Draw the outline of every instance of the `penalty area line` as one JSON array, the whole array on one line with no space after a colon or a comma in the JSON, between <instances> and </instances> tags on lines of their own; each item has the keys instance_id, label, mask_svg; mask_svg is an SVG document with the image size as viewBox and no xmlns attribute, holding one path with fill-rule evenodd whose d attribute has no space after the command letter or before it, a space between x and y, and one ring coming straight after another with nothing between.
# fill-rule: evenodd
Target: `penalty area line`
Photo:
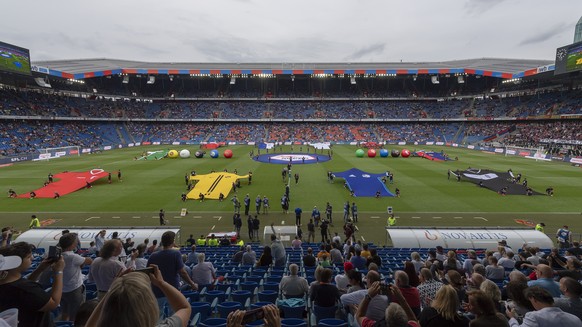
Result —
<instances>
[{"instance_id":1,"label":"penalty area line","mask_svg":"<svg viewBox=\"0 0 582 327\"><path fill-rule=\"evenodd\" d=\"M88 218L84 221L88 221L92 219L99 219L102 217L90 217Z\"/></svg>"}]
</instances>

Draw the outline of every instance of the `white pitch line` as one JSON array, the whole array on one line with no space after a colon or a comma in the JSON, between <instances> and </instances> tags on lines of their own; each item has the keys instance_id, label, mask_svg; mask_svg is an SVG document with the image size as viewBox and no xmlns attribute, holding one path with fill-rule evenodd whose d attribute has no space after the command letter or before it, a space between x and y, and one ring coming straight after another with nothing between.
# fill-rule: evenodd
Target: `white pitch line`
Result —
<instances>
[{"instance_id":1,"label":"white pitch line","mask_svg":"<svg viewBox=\"0 0 582 327\"><path fill-rule=\"evenodd\" d=\"M452 217L455 219L461 219L464 217L460 217L456 216L458 217Z\"/></svg>"},{"instance_id":2,"label":"white pitch line","mask_svg":"<svg viewBox=\"0 0 582 327\"><path fill-rule=\"evenodd\" d=\"M151 218L156 219L154 218L159 218L159 216L152 216Z\"/></svg>"},{"instance_id":3,"label":"white pitch line","mask_svg":"<svg viewBox=\"0 0 582 327\"><path fill-rule=\"evenodd\" d=\"M362 235L361 237L362 241L365 241L364 237Z\"/></svg>"},{"instance_id":4,"label":"white pitch line","mask_svg":"<svg viewBox=\"0 0 582 327\"><path fill-rule=\"evenodd\" d=\"M221 218L223 216L213 216L213 218Z\"/></svg>"},{"instance_id":5,"label":"white pitch line","mask_svg":"<svg viewBox=\"0 0 582 327\"><path fill-rule=\"evenodd\" d=\"M193 216L193 218L202 218L202 216Z\"/></svg>"},{"instance_id":6,"label":"white pitch line","mask_svg":"<svg viewBox=\"0 0 582 327\"><path fill-rule=\"evenodd\" d=\"M220 221L222 217L221 215L218 219L218 221Z\"/></svg>"},{"instance_id":7,"label":"white pitch line","mask_svg":"<svg viewBox=\"0 0 582 327\"><path fill-rule=\"evenodd\" d=\"M474 217L474 219L480 219L486 221L487 221L489 220L483 217Z\"/></svg>"},{"instance_id":8,"label":"white pitch line","mask_svg":"<svg viewBox=\"0 0 582 327\"><path fill-rule=\"evenodd\" d=\"M183 218L180 216L173 216L173 218Z\"/></svg>"},{"instance_id":9,"label":"white pitch line","mask_svg":"<svg viewBox=\"0 0 582 327\"><path fill-rule=\"evenodd\" d=\"M442 219L442 217L436 216L431 218L435 219Z\"/></svg>"},{"instance_id":10,"label":"white pitch line","mask_svg":"<svg viewBox=\"0 0 582 327\"><path fill-rule=\"evenodd\" d=\"M377 216L372 216L369 218L374 219L378 219L381 217Z\"/></svg>"},{"instance_id":11,"label":"white pitch line","mask_svg":"<svg viewBox=\"0 0 582 327\"><path fill-rule=\"evenodd\" d=\"M92 219L98 219L101 217L90 217L88 218L84 221L88 221Z\"/></svg>"},{"instance_id":12,"label":"white pitch line","mask_svg":"<svg viewBox=\"0 0 582 327\"><path fill-rule=\"evenodd\" d=\"M137 219L137 218L141 218L141 216L132 216L132 218Z\"/></svg>"},{"instance_id":13,"label":"white pitch line","mask_svg":"<svg viewBox=\"0 0 582 327\"><path fill-rule=\"evenodd\" d=\"M415 216L410 217L413 219L419 219L422 217Z\"/></svg>"},{"instance_id":14,"label":"white pitch line","mask_svg":"<svg viewBox=\"0 0 582 327\"><path fill-rule=\"evenodd\" d=\"M120 219L120 217L118 216L112 216L113 219Z\"/></svg>"},{"instance_id":15,"label":"white pitch line","mask_svg":"<svg viewBox=\"0 0 582 327\"><path fill-rule=\"evenodd\" d=\"M215 225L213 225L211 229L212 230L216 229L215 228Z\"/></svg>"}]
</instances>

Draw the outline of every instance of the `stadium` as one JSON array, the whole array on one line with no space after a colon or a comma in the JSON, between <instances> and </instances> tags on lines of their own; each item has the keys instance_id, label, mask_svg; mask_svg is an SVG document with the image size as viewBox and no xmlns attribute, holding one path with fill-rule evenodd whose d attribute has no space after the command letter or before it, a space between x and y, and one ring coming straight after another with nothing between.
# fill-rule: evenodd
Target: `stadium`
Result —
<instances>
[{"instance_id":1,"label":"stadium","mask_svg":"<svg viewBox=\"0 0 582 327\"><path fill-rule=\"evenodd\" d=\"M205 249L206 257L214 263L218 275L233 283L252 283L252 268L232 265L230 258L238 249L239 239L260 251L276 233L288 249L286 263L301 263L301 256L291 249L291 240L302 230L305 251L309 245L316 250L322 237L317 229L311 244L307 237L310 217L328 218L330 237L337 233L344 239L345 224L353 222L356 241L377 248L384 260L393 262L379 268L387 282L413 251L426 251L438 245L457 250L464 259L466 249L494 250L503 238L515 249L527 243L549 249L555 245L555 231L568 224L575 240L580 241L580 199L582 152L582 81L580 57L581 41L557 49L555 60L485 58L431 62L357 63L174 63L103 59L31 61L26 48L0 42L0 179L6 192L0 200L0 225L42 248L57 244L62 228L80 233L82 248L87 248L98 230L119 231L138 242L146 238L139 230L152 230L152 236L165 229L178 231L177 245L185 246L188 239L213 235L232 237L230 248ZM257 215L261 229L252 237L247 232L247 217ZM39 217L41 234L29 231L31 215ZM242 217L242 229L238 238L232 216L238 212ZM548 237L530 233L542 221ZM269 269L269 282L279 282L277 271ZM443 244L426 242L434 232ZM201 315L191 321L196 326L207 316ZM246 308L260 300L251 296ZM215 308L217 303L205 298Z\"/></svg>"}]
</instances>

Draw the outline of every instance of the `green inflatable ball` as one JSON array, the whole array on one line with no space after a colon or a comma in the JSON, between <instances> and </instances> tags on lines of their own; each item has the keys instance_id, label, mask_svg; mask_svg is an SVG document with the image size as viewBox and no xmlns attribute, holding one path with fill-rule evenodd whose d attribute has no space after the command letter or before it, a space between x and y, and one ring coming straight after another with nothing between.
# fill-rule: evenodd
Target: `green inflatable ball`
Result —
<instances>
[{"instance_id":1,"label":"green inflatable ball","mask_svg":"<svg viewBox=\"0 0 582 327\"><path fill-rule=\"evenodd\" d=\"M363 149L357 149L355 153L357 157L361 158L363 157L365 153Z\"/></svg>"}]
</instances>

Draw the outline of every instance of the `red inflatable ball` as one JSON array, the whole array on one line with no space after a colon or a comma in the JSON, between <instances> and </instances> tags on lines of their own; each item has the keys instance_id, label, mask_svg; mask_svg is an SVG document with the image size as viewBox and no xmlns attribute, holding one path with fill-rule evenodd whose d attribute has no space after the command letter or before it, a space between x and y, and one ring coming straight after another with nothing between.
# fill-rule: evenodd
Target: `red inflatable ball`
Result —
<instances>
[{"instance_id":1,"label":"red inflatable ball","mask_svg":"<svg viewBox=\"0 0 582 327\"><path fill-rule=\"evenodd\" d=\"M408 149L403 149L401 152L401 156L405 158L409 157L411 153L410 152Z\"/></svg>"},{"instance_id":2,"label":"red inflatable ball","mask_svg":"<svg viewBox=\"0 0 582 327\"><path fill-rule=\"evenodd\" d=\"M376 156L376 150L374 149L369 149L367 153L368 157L372 158Z\"/></svg>"},{"instance_id":3,"label":"red inflatable ball","mask_svg":"<svg viewBox=\"0 0 582 327\"><path fill-rule=\"evenodd\" d=\"M232 158L233 154L232 150L228 149L226 150L225 150L223 154L225 158Z\"/></svg>"}]
</instances>

